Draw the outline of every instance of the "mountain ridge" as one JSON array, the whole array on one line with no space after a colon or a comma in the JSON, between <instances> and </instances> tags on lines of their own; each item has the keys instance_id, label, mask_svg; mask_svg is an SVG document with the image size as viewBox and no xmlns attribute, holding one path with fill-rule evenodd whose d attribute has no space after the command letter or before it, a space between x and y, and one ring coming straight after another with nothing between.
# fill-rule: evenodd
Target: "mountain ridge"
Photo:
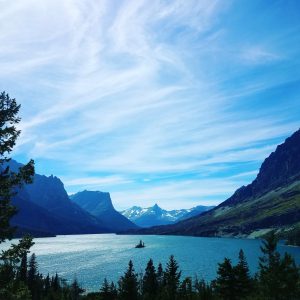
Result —
<instances>
[{"instance_id":1,"label":"mountain ridge","mask_svg":"<svg viewBox=\"0 0 300 300\"><path fill-rule=\"evenodd\" d=\"M136 224L141 227L148 227L158 225L163 225L172 224L179 221L192 216L203 213L203 212L213 208L215 206L204 206L200 205L189 209L167 210L161 208L156 204L150 207L144 208L138 206L134 206L126 210L120 212L129 219Z\"/></svg>"},{"instance_id":2,"label":"mountain ridge","mask_svg":"<svg viewBox=\"0 0 300 300\"><path fill-rule=\"evenodd\" d=\"M166 234L183 235L206 236L225 236L248 237L258 237L269 231L273 230L280 234L284 231L292 230L296 227L300 225L300 130L297 130L281 144L265 159L261 166L257 176L249 185L243 186L235 191L233 195L213 209L200 215L177 223L173 225L160 226L139 230L138 234Z\"/></svg>"},{"instance_id":3,"label":"mountain ridge","mask_svg":"<svg viewBox=\"0 0 300 300\"><path fill-rule=\"evenodd\" d=\"M23 187L17 190L17 194L13 197L12 202L18 209L18 213L11 219L11 224L17 227L20 232L27 232L34 235L38 233L51 236L59 234L73 234L96 233L104 233L110 231L102 222L83 210L77 205L71 202L68 197L67 193L62 182L59 178L52 175L48 177L44 175L35 174L33 178L33 183L24 185ZM10 168L13 172L17 172L22 165L14 160L10 160L8 164Z\"/></svg>"}]
</instances>

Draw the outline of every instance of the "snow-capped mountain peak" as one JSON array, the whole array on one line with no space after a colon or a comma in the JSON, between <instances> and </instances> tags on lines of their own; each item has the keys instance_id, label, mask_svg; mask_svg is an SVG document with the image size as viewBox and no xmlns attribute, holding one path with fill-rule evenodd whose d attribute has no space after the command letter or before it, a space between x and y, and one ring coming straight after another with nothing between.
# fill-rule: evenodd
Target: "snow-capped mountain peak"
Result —
<instances>
[{"instance_id":1,"label":"snow-capped mountain peak","mask_svg":"<svg viewBox=\"0 0 300 300\"><path fill-rule=\"evenodd\" d=\"M134 206L128 209L121 212L127 218L139 226L144 227L148 227L160 225L165 225L174 223L179 221L196 215L204 212L214 207L212 206L197 206L190 209L168 210L163 209L156 203L153 207L143 208L138 206Z\"/></svg>"}]
</instances>

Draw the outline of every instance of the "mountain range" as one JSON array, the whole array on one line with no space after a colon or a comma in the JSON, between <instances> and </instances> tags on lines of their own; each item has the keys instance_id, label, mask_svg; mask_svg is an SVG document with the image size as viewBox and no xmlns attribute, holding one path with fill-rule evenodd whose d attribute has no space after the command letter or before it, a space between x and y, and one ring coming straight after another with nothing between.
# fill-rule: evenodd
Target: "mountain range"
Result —
<instances>
[{"instance_id":1,"label":"mountain range","mask_svg":"<svg viewBox=\"0 0 300 300\"><path fill-rule=\"evenodd\" d=\"M263 162L257 176L252 183L246 186L242 186L229 198L213 209L200 215L184 220L172 225L160 226L138 230L137 233L142 234L163 234L182 235L205 236L225 236L248 237L258 237L264 235L271 230L282 236L291 232L299 232L300 224L300 130L298 130L282 144L278 146L274 152L267 158Z\"/></svg>"},{"instance_id":2,"label":"mountain range","mask_svg":"<svg viewBox=\"0 0 300 300\"><path fill-rule=\"evenodd\" d=\"M134 206L128 209L121 212L124 216L140 227L148 227L162 225L173 224L177 222L200 214L213 208L215 206L203 206L199 205L190 209L170 210L161 209L156 203L153 207L143 208L138 206Z\"/></svg>"},{"instance_id":3,"label":"mountain range","mask_svg":"<svg viewBox=\"0 0 300 300\"><path fill-rule=\"evenodd\" d=\"M119 213L115 211L112 205L109 194L106 194L106 198L97 198L98 204L98 215L94 215L80 206L70 199L61 180L54 176L47 176L35 174L33 179L33 183L23 186L12 200L13 205L17 206L18 212L12 219L11 225L18 227L18 234L29 233L35 236L45 236L61 234L77 234L114 232L136 228L137 226L127 220ZM11 171L18 171L21 165L12 159L9 164ZM103 214L101 215L101 209L103 209ZM110 215L111 219L106 218ZM87 193L86 190L83 194Z\"/></svg>"}]
</instances>

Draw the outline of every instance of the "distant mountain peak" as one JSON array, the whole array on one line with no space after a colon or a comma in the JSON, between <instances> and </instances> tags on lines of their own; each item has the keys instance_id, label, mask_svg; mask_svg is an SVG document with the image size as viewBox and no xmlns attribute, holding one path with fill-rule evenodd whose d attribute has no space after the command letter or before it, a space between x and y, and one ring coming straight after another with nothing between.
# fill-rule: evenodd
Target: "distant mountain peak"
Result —
<instances>
[{"instance_id":1,"label":"distant mountain peak","mask_svg":"<svg viewBox=\"0 0 300 300\"><path fill-rule=\"evenodd\" d=\"M160 208L156 202L155 204L152 208L152 210L158 213L160 213L162 210L161 206Z\"/></svg>"},{"instance_id":2,"label":"distant mountain peak","mask_svg":"<svg viewBox=\"0 0 300 300\"><path fill-rule=\"evenodd\" d=\"M102 211L114 210L114 209L110 195L111 194L107 192L95 191L84 190L73 195L69 197L75 202L79 201L79 203L77 203L85 209L89 211L89 210Z\"/></svg>"},{"instance_id":3,"label":"distant mountain peak","mask_svg":"<svg viewBox=\"0 0 300 300\"><path fill-rule=\"evenodd\" d=\"M147 227L159 225L172 224L185 218L191 217L213 208L212 206L208 207L204 206L197 206L193 208L189 209L172 210L168 210L162 209L156 202L153 206L146 208L135 206L121 212L127 218L139 226L143 227Z\"/></svg>"}]
</instances>

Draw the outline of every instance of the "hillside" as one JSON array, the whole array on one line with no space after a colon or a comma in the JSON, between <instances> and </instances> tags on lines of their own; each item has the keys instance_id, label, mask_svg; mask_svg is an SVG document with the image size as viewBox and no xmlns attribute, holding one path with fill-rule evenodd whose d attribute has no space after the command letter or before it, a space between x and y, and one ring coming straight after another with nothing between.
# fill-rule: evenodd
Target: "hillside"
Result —
<instances>
[{"instance_id":1,"label":"hillside","mask_svg":"<svg viewBox=\"0 0 300 300\"><path fill-rule=\"evenodd\" d=\"M214 209L203 214L183 221L173 225L157 227L140 230L139 233L163 234L194 235L197 236L246 236L255 237L260 236L271 230L275 230L279 233L292 231L300 224L300 130L298 130L282 144L278 146L274 152L264 161L255 180L250 184L239 189L229 198Z\"/></svg>"}]
</instances>

